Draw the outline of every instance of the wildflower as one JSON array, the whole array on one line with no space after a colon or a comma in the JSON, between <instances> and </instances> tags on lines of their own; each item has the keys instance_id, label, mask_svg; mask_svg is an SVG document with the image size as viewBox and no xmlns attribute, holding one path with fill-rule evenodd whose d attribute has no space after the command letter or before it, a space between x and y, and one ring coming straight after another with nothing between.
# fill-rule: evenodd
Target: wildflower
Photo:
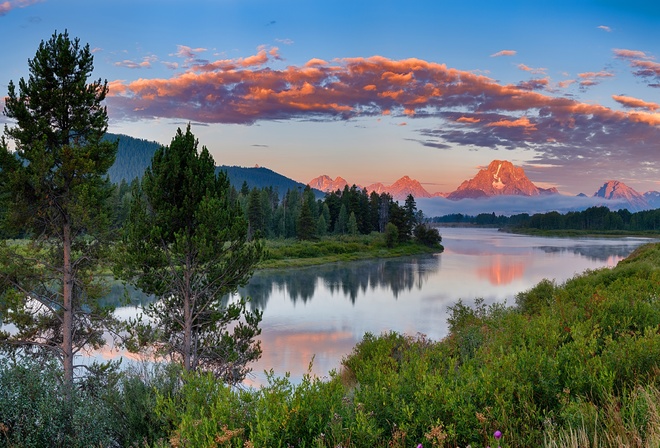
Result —
<instances>
[{"instance_id":1,"label":"wildflower","mask_svg":"<svg viewBox=\"0 0 660 448\"><path fill-rule=\"evenodd\" d=\"M418 444L417 448L423 448L422 444L420 444L422 443Z\"/></svg>"},{"instance_id":2,"label":"wildflower","mask_svg":"<svg viewBox=\"0 0 660 448\"><path fill-rule=\"evenodd\" d=\"M498 431L495 431L494 435L495 439L499 440L502 436L502 435L501 431L497 430Z\"/></svg>"}]
</instances>

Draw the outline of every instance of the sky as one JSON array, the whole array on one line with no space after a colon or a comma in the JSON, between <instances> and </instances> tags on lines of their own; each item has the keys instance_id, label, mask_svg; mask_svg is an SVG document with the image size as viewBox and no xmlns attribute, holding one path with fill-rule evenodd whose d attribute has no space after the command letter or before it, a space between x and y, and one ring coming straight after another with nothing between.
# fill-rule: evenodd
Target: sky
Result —
<instances>
[{"instance_id":1,"label":"sky","mask_svg":"<svg viewBox=\"0 0 660 448\"><path fill-rule=\"evenodd\" d=\"M660 2L631 0L513 1L401 1L153 0L0 0L0 39L3 43L0 70L0 104L10 82L29 77L28 60L33 58L40 42L64 30L92 48L95 68L92 78L108 80L109 131L169 144L177 129L191 123L192 131L220 165L263 166L303 183L323 174L363 186L378 182L389 185L405 174L419 181L430 192L451 192L495 159L508 160L521 167L538 187L556 187L563 195L592 194L607 180L619 180L641 193L660 188Z\"/></svg>"}]
</instances>

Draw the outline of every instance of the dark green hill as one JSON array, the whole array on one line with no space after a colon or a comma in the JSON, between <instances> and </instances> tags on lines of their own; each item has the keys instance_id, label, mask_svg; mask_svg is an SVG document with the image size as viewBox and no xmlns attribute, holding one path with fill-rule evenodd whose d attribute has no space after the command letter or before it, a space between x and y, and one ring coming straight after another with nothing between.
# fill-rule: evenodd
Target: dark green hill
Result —
<instances>
[{"instance_id":1,"label":"dark green hill","mask_svg":"<svg viewBox=\"0 0 660 448\"><path fill-rule=\"evenodd\" d=\"M112 182L119 183L123 179L129 182L137 177L141 177L145 170L150 164L155 151L160 147L159 143L136 138L120 134L107 133L105 139L109 140L119 140L118 150L115 163L110 169L108 173ZM281 197L290 189L296 188L305 189L305 184L293 180L264 167L244 167L223 165L216 168L226 172L232 185L237 189L241 189L243 182L247 182L249 189L256 188L272 187L278 190ZM318 197L323 197L324 193L316 191Z\"/></svg>"},{"instance_id":2,"label":"dark green hill","mask_svg":"<svg viewBox=\"0 0 660 448\"><path fill-rule=\"evenodd\" d=\"M264 167L249 167L229 166L223 165L215 168L226 172L232 185L239 191L245 181L250 189L257 188L272 187L278 191L281 196L291 189L298 188L302 191L305 187L305 184L298 182ZM315 190L317 197L323 197L325 193Z\"/></svg>"},{"instance_id":3,"label":"dark green hill","mask_svg":"<svg viewBox=\"0 0 660 448\"><path fill-rule=\"evenodd\" d=\"M118 184L122 180L130 182L137 177L141 177L145 170L150 164L154 153L160 147L159 143L136 138L120 134L107 133L103 139L114 141L119 140L118 148L115 162L108 172L111 181Z\"/></svg>"}]
</instances>

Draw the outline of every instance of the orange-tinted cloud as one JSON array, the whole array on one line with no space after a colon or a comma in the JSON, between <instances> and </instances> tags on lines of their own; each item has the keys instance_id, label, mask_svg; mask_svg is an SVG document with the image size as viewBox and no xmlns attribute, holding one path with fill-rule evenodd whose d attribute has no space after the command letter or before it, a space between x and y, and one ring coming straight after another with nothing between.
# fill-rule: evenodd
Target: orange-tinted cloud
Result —
<instances>
[{"instance_id":1,"label":"orange-tinted cloud","mask_svg":"<svg viewBox=\"0 0 660 448\"><path fill-rule=\"evenodd\" d=\"M528 117L521 117L515 120L501 120L489 123L485 126L490 127L519 127L524 128L531 131L536 130L535 125L529 121Z\"/></svg>"},{"instance_id":2,"label":"orange-tinted cloud","mask_svg":"<svg viewBox=\"0 0 660 448\"><path fill-rule=\"evenodd\" d=\"M600 83L602 79L607 78L614 77L613 73L605 71L601 71L599 72L587 72L579 73L578 77L582 79L579 83L581 87L588 87L596 85Z\"/></svg>"},{"instance_id":3,"label":"orange-tinted cloud","mask_svg":"<svg viewBox=\"0 0 660 448\"><path fill-rule=\"evenodd\" d=\"M462 123L477 123L481 121L481 120L475 117L471 117L461 116L455 121Z\"/></svg>"},{"instance_id":4,"label":"orange-tinted cloud","mask_svg":"<svg viewBox=\"0 0 660 448\"><path fill-rule=\"evenodd\" d=\"M517 66L520 70L527 71L534 74L545 74L547 70L547 68L535 68L529 67L522 63Z\"/></svg>"},{"instance_id":5,"label":"orange-tinted cloud","mask_svg":"<svg viewBox=\"0 0 660 448\"><path fill-rule=\"evenodd\" d=\"M626 107L635 108L642 108L647 109L653 112L659 109L660 105L656 103L644 101L644 100L622 95L613 95L612 98L621 104Z\"/></svg>"},{"instance_id":6,"label":"orange-tinted cloud","mask_svg":"<svg viewBox=\"0 0 660 448\"><path fill-rule=\"evenodd\" d=\"M250 124L262 120L310 119L330 120L389 115L396 117L437 117L438 128L416 130L423 138L415 140L428 147L445 148L450 146L516 149L533 149L538 156L537 163L570 163L571 169L583 169L601 158L606 149L610 163L642 164L657 158L657 143L660 139L660 118L654 109L624 111L553 95L547 78L531 80L516 85L500 83L486 76L415 58L394 60L379 56L339 59L329 62L313 58L305 64L278 69L269 66L278 52L262 48L254 56L190 65L185 72L166 78L112 81L109 85L108 109L112 120L159 117L207 123L235 123ZM579 79L585 84L613 76L609 71L582 73ZM572 172L564 166L566 175Z\"/></svg>"},{"instance_id":7,"label":"orange-tinted cloud","mask_svg":"<svg viewBox=\"0 0 660 448\"><path fill-rule=\"evenodd\" d=\"M649 81L648 86L653 87L660 87L660 63L654 62L654 57L638 50L618 49L613 49L616 58L627 60L633 69L633 75L643 78L648 81Z\"/></svg>"},{"instance_id":8,"label":"orange-tinted cloud","mask_svg":"<svg viewBox=\"0 0 660 448\"><path fill-rule=\"evenodd\" d=\"M513 50L502 50L498 52L490 55L492 57L511 56L513 56L517 54L517 51Z\"/></svg>"}]
</instances>

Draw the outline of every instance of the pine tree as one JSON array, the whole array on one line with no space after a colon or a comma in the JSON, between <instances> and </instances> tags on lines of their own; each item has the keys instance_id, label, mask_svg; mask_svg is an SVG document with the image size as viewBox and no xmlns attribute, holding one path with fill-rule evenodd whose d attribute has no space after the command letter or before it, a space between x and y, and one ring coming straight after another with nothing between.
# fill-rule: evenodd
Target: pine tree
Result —
<instances>
[{"instance_id":1,"label":"pine tree","mask_svg":"<svg viewBox=\"0 0 660 448\"><path fill-rule=\"evenodd\" d=\"M5 245L0 248L0 313L5 323L14 323L17 332L0 334L2 349L20 350L25 354L51 353L62 360L65 384L72 385L74 377L74 357L84 348L103 346L103 327L111 321L111 310L100 308L97 298L105 291L96 274L108 236L111 187L106 174L115 159L117 144L102 140L108 121L106 109L102 104L108 91L107 82L99 80L87 84L93 70L93 57L89 45L81 46L78 38L72 40L65 31L41 42L34 58L28 61L30 75L28 80L21 78L17 90L13 80L9 82L4 114L17 125L5 128L5 136L15 143L15 152L10 151L4 136L0 145L0 190L9 195L3 225L15 231L19 230L29 236L31 243L20 247Z\"/></svg>"},{"instance_id":2,"label":"pine tree","mask_svg":"<svg viewBox=\"0 0 660 448\"><path fill-rule=\"evenodd\" d=\"M225 297L247 282L263 253L261 241L248 242L248 225L238 204L229 199L230 186L225 172L215 173L214 161L205 146L198 152L198 143L188 126L185 135L179 128L169 147L162 147L157 151L135 194L125 232L117 272L120 277L132 281L142 290L157 297L157 301L144 310L151 323L132 322L132 329L138 344L157 347L159 352L180 360L186 370L208 370L231 384L241 381L249 371L247 364L259 358L261 351L257 337L262 313L247 311L245 299L227 303Z\"/></svg>"}]
</instances>

